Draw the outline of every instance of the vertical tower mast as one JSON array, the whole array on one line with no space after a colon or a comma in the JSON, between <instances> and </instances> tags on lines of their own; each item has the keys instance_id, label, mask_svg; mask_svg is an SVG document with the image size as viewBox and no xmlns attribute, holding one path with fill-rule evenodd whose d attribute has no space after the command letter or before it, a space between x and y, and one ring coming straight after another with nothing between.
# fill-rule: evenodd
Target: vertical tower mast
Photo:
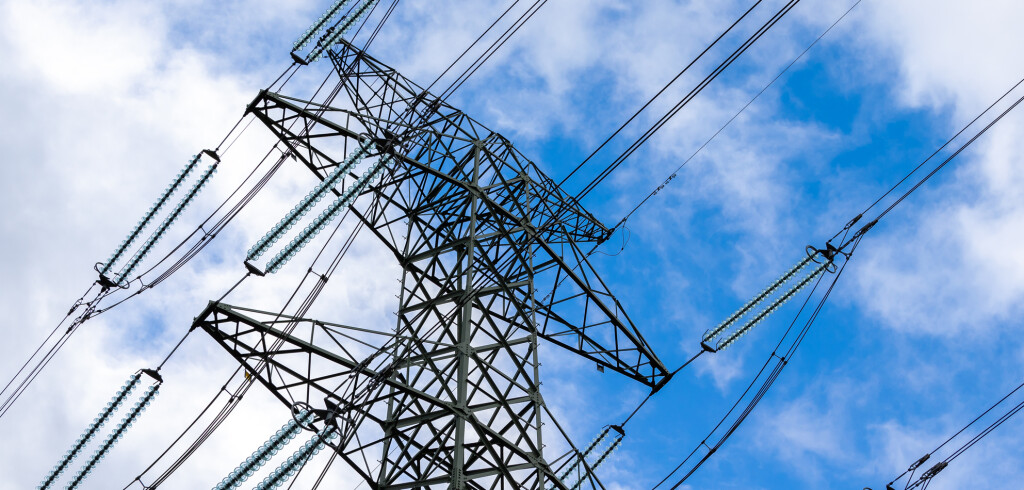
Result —
<instances>
[{"instance_id":1,"label":"vertical tower mast","mask_svg":"<svg viewBox=\"0 0 1024 490\"><path fill-rule=\"evenodd\" d=\"M566 488L556 475L572 458L546 459L541 435L545 409L539 386L538 340L542 338L657 390L670 376L585 258L580 246L605 239L610 231L572 199L506 140L344 41L329 52L349 108L338 101L305 101L263 91L248 107L299 159L323 180L345 157L336 149L352 147L368 136L375 143L367 164L388 166L380 182L368 186L350 211L394 254L403 272L396 328L353 327L212 303L196 321L283 402L308 404L339 427L341 436L333 449L374 488ZM554 446L574 447L568 439Z\"/></svg>"}]
</instances>

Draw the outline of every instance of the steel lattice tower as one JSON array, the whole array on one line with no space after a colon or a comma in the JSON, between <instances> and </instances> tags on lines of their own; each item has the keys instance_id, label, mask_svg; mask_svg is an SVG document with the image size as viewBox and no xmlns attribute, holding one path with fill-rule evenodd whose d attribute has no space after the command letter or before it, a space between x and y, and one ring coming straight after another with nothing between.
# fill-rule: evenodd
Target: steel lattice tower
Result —
<instances>
[{"instance_id":1,"label":"steel lattice tower","mask_svg":"<svg viewBox=\"0 0 1024 490\"><path fill-rule=\"evenodd\" d=\"M539 390L538 341L543 339L657 390L670 378L668 372L588 262L584 248L606 239L611 232L503 138L344 41L329 53L341 90L323 101L306 101L264 91L247 108L322 180L354 146L369 138L373 143L372 159L388 159L385 177L365 190L350 212L392 252L403 270L396 327L348 326L213 303L195 321L283 402L294 407L308 404L342 435L331 446L373 488L569 488L558 477L560 470L571 466L580 456L560 429L544 431L565 439L554 443L542 439L542 422L552 420ZM544 443L560 448L555 458L546 458ZM591 475L583 484L600 487Z\"/></svg>"}]
</instances>

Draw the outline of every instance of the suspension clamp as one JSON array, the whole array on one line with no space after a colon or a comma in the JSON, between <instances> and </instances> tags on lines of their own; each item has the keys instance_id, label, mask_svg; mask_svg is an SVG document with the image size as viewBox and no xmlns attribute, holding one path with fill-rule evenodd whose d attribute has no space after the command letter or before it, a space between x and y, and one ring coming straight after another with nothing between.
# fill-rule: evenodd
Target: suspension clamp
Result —
<instances>
[{"instance_id":1,"label":"suspension clamp","mask_svg":"<svg viewBox=\"0 0 1024 490\"><path fill-rule=\"evenodd\" d=\"M157 370L149 369L142 369L141 372L149 376L155 380L159 383L163 383L163 378L159 375Z\"/></svg>"}]
</instances>

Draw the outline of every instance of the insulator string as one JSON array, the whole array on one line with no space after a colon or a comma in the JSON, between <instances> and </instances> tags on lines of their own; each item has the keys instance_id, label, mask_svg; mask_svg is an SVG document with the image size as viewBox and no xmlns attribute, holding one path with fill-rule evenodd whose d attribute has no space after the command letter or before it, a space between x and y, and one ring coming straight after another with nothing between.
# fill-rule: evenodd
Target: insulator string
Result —
<instances>
[{"instance_id":1,"label":"insulator string","mask_svg":"<svg viewBox=\"0 0 1024 490\"><path fill-rule=\"evenodd\" d=\"M104 276L120 259L125 252L145 229L156 215L170 199L173 194L177 191L195 168L200 160L201 153L193 156L183 169L177 174L170 184L151 207L139 221L127 237L119 246L99 271L100 276Z\"/></svg>"},{"instance_id":2,"label":"insulator string","mask_svg":"<svg viewBox=\"0 0 1024 490\"><path fill-rule=\"evenodd\" d=\"M372 165L327 208L318 216L297 236L274 257L267 264L266 273L275 273L286 263L314 237L328 225L336 216L349 207L362 192L367 187L377 180L390 164L391 156L389 155L381 158Z\"/></svg>"},{"instance_id":3,"label":"insulator string","mask_svg":"<svg viewBox=\"0 0 1024 490\"><path fill-rule=\"evenodd\" d=\"M338 433L335 427L329 425L316 433L308 441L254 488L254 490L273 490L278 488L290 479L299 469L303 465L325 447L326 443L338 437Z\"/></svg>"},{"instance_id":4,"label":"insulator string","mask_svg":"<svg viewBox=\"0 0 1024 490\"><path fill-rule=\"evenodd\" d=\"M323 180L316 186L290 211L248 251L246 259L252 261L257 260L303 217L307 214L309 210L323 199L366 155L372 145L372 141L368 139L363 142L339 165Z\"/></svg>"},{"instance_id":5,"label":"insulator string","mask_svg":"<svg viewBox=\"0 0 1024 490\"><path fill-rule=\"evenodd\" d=\"M126 284L126 280L131 274L141 261L145 259L153 248L207 184L217 169L217 162L213 162L196 182L187 194L180 200L176 206L133 257L118 274L115 279L116 283Z\"/></svg>"},{"instance_id":6,"label":"insulator string","mask_svg":"<svg viewBox=\"0 0 1024 490\"><path fill-rule=\"evenodd\" d=\"M123 436L142 412L146 409L154 397L158 394L159 388L161 383L157 382L147 388L141 399L137 401L129 412L108 436L106 439L65 488L68 490L72 490L78 487L88 476L109 451Z\"/></svg>"},{"instance_id":7,"label":"insulator string","mask_svg":"<svg viewBox=\"0 0 1024 490\"><path fill-rule=\"evenodd\" d=\"M257 470L264 465L302 430L297 419L303 424L313 415L308 412L304 412L291 419L231 472L227 477L213 487L213 490L229 490L240 486Z\"/></svg>"},{"instance_id":8,"label":"insulator string","mask_svg":"<svg viewBox=\"0 0 1024 490\"><path fill-rule=\"evenodd\" d=\"M826 260L810 273L806 275L803 279L774 301L746 323L731 334L720 341L715 349L721 351L728 347L741 337L747 333L755 326L776 310L826 270L831 264L831 260Z\"/></svg>"},{"instance_id":9,"label":"insulator string","mask_svg":"<svg viewBox=\"0 0 1024 490\"><path fill-rule=\"evenodd\" d=\"M320 60L326 55L327 51L341 39L358 23L364 20L368 15L373 7L375 7L379 0L363 0L363 2L353 9L349 16L343 19L340 23L329 29L312 50L308 53L304 59L306 63L310 63Z\"/></svg>"},{"instance_id":10,"label":"insulator string","mask_svg":"<svg viewBox=\"0 0 1024 490\"><path fill-rule=\"evenodd\" d=\"M809 254L769 286L713 329L707 332L703 337L703 342L709 342L750 311L774 293L811 262L814 256Z\"/></svg>"},{"instance_id":11,"label":"insulator string","mask_svg":"<svg viewBox=\"0 0 1024 490\"><path fill-rule=\"evenodd\" d=\"M49 489L86 446L105 424L112 414L118 410L123 402L137 386L141 376L141 372L130 376L127 380L78 439L55 466L39 486L39 490Z\"/></svg>"},{"instance_id":12,"label":"insulator string","mask_svg":"<svg viewBox=\"0 0 1024 490\"><path fill-rule=\"evenodd\" d=\"M342 12L342 10L350 4L352 0L337 0L312 26L301 36L293 43L292 51L297 51L304 49L313 38L319 35L326 25L335 21L337 16Z\"/></svg>"}]
</instances>

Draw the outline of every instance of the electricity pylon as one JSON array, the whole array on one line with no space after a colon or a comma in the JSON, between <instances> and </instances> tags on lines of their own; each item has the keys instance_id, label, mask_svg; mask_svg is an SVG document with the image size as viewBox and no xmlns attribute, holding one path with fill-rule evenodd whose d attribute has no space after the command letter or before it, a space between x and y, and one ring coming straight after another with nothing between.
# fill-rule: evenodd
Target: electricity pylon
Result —
<instances>
[{"instance_id":1,"label":"electricity pylon","mask_svg":"<svg viewBox=\"0 0 1024 490\"><path fill-rule=\"evenodd\" d=\"M373 488L571 488L557 478L561 469L580 464L578 452L545 408L539 385L538 341L543 339L657 390L671 377L588 261L585 248L605 240L611 232L503 138L345 41L329 52L341 89L323 101L308 101L262 91L247 108L287 146L289 152L323 180L343 160L348 149L371 144L370 157L387 166L380 180L364 189L349 211L393 253L402 271L396 327L348 326L212 302L195 321L287 406L311 408L341 435L329 445ZM558 450L556 458L546 459L545 443ZM591 474L583 485L601 487ZM545 421L558 428L541 430Z\"/></svg>"}]
</instances>

